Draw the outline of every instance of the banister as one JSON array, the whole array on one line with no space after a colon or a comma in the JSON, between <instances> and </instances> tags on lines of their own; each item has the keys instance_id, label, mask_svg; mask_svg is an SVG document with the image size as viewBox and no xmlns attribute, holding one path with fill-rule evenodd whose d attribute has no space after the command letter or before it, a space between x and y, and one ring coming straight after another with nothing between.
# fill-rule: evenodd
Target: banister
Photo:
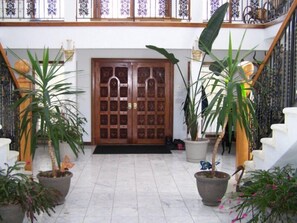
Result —
<instances>
[{"instance_id":1,"label":"banister","mask_svg":"<svg viewBox=\"0 0 297 223\"><path fill-rule=\"evenodd\" d=\"M18 83L17 78L15 76L9 61L6 55L6 53L3 48L1 42L0 44L0 52L2 56L5 63L6 64L1 64L1 66L6 66L8 69L11 77L13 81L16 88L19 89L20 87Z\"/></svg>"},{"instance_id":2,"label":"banister","mask_svg":"<svg viewBox=\"0 0 297 223\"><path fill-rule=\"evenodd\" d=\"M20 138L19 133L19 109L12 106L15 100L21 96L14 90L20 87L15 76L14 75L13 70L6 55L5 51L0 42L0 102L0 123L2 126L0 137L7 138L11 139L10 149L18 151L19 149L19 142Z\"/></svg>"},{"instance_id":3,"label":"banister","mask_svg":"<svg viewBox=\"0 0 297 223\"><path fill-rule=\"evenodd\" d=\"M260 64L257 72L253 79L255 109L259 126L258 128L254 128L253 139L249 146L251 150L261 149L262 145L261 142L261 138L267 137L271 137L272 132L271 127L272 124L283 123L284 119L284 115L282 111L285 107L289 107L294 106L295 101L297 98L297 76L296 72L297 62L295 57L297 44L296 33L296 29L297 25L296 21L297 11L297 1L295 0L291 5L286 16L284 18L282 23L263 60Z\"/></svg>"},{"instance_id":4,"label":"banister","mask_svg":"<svg viewBox=\"0 0 297 223\"><path fill-rule=\"evenodd\" d=\"M260 65L253 79L253 85L255 88L255 85L259 79L261 73L264 73L264 69L269 61L279 41L282 37L284 32L288 26L296 9L297 5L297 1L294 1L291 6L278 31L263 61ZM236 134L236 139L237 137L236 144L236 166L244 164L244 161L247 160L251 159L250 153L249 152L253 149L258 148L257 145L259 138L257 138L258 137L268 137L268 135L264 136L262 136L256 129L255 133L257 136L256 138L254 142L248 142L245 133L239 129ZM264 112L269 113L268 109ZM259 126L258 128L263 128L263 126Z\"/></svg>"},{"instance_id":5,"label":"banister","mask_svg":"<svg viewBox=\"0 0 297 223\"><path fill-rule=\"evenodd\" d=\"M297 1L295 0L292 4L283 22L274 39L268 51L264 58L264 59L260 65L258 70L253 79L253 84L254 86L257 81L269 59L272 54L272 53L283 33L283 32L287 26L290 21L291 17L296 9L297 5Z\"/></svg>"}]
</instances>

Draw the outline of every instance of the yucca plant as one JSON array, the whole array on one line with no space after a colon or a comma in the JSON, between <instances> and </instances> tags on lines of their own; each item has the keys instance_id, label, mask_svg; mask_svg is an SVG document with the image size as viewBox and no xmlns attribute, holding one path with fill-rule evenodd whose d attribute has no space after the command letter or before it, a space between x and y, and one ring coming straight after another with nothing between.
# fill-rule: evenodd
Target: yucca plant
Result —
<instances>
[{"instance_id":1,"label":"yucca plant","mask_svg":"<svg viewBox=\"0 0 297 223\"><path fill-rule=\"evenodd\" d=\"M187 93L185 101L183 103L184 119L187 126L187 130L190 135L192 141L198 140L199 130L198 119L202 116L203 112L202 105L202 101L206 99L206 95L203 96L203 86L208 83L201 77L201 73L202 65L200 68L197 79L190 82L186 81L185 77L179 65L179 61L174 54L168 52L166 49L157 47L152 45L145 46L150 49L154 50L166 57L172 64L176 65L181 76ZM199 38L199 48L203 53L202 63L203 63L206 55L212 50L212 46L219 32L228 8L229 3L225 3L217 9L211 17L206 26L202 32ZM204 44L200 44L201 40ZM197 95L201 95L201 97L197 97Z\"/></svg>"},{"instance_id":2,"label":"yucca plant","mask_svg":"<svg viewBox=\"0 0 297 223\"><path fill-rule=\"evenodd\" d=\"M73 89L72 84L67 82L67 75L74 72L60 72L63 66L64 54L61 48L52 61L50 60L49 49L45 48L43 51L43 56L40 60L37 55L33 55L28 49L27 54L33 71L33 75L23 73L19 73L16 69L15 71L29 80L34 87L31 89L18 89L23 95L15 104L18 108L23 102L28 102L27 106L20 112L22 118L20 126L21 130L21 136L25 136L26 140L30 142L30 148L33 158L37 147L38 136L43 135L48 142L48 148L52 166L52 176L56 178L61 161L59 146L59 141L64 141L68 143L74 153L83 152L82 136L84 132L85 118L81 117L80 113L77 109L76 102L68 97L84 92ZM60 75L65 75L64 79L60 80ZM12 54L18 57L16 54L11 51Z\"/></svg>"},{"instance_id":3,"label":"yucca plant","mask_svg":"<svg viewBox=\"0 0 297 223\"><path fill-rule=\"evenodd\" d=\"M233 52L231 33L229 36L229 42L228 51L226 56L222 61L218 58L206 48L210 56L214 60L209 69L213 72L204 78L212 81L211 88L211 94L213 94L215 90L217 91L205 111L206 119L206 126L216 121L216 132L220 132L215 143L212 154L212 176L215 176L216 158L219 145L227 130L230 140L233 129L231 128L236 126L237 121L246 134L248 139L252 140L252 130L250 126L257 127L257 123L254 103L248 93L253 91L252 82L245 74L243 69L240 64L240 63L254 51L254 48L248 51L242 55L241 49L245 34L243 36L236 52ZM202 42L199 42L203 45L206 45ZM227 123L228 125L228 129L226 129Z\"/></svg>"}]
</instances>

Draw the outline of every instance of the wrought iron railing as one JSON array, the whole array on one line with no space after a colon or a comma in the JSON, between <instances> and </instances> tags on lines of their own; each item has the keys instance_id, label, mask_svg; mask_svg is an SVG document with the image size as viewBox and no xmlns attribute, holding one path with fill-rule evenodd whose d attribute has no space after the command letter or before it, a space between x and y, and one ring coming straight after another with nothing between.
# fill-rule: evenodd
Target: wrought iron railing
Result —
<instances>
[{"instance_id":1,"label":"wrought iron railing","mask_svg":"<svg viewBox=\"0 0 297 223\"><path fill-rule=\"evenodd\" d=\"M13 150L19 151L19 145L20 141L19 132L19 113L17 109L12 106L15 101L19 98L19 94L16 93L15 90L17 87L16 81L13 77L11 72L9 68L8 60L6 59L6 55L0 43L0 124L2 127L0 130L0 138L10 138L11 140L10 149Z\"/></svg>"},{"instance_id":2,"label":"wrought iron railing","mask_svg":"<svg viewBox=\"0 0 297 223\"><path fill-rule=\"evenodd\" d=\"M229 9L229 13L225 18L230 22L236 22L249 24L266 23L276 19L283 15L287 13L290 7L294 0L207 0L207 6L206 13L207 11L206 20L210 19L211 14L222 4L226 2L230 2L231 6Z\"/></svg>"},{"instance_id":3,"label":"wrought iron railing","mask_svg":"<svg viewBox=\"0 0 297 223\"><path fill-rule=\"evenodd\" d=\"M293 106L297 99L297 38L296 40L297 32L297 7L296 9L297 2L295 1L279 31L264 60L261 64L255 78L256 82L255 87L255 95L256 111L259 123L259 127L254 134L254 142L251 149L260 149L261 147L260 138L271 136L271 125L275 123L281 123L284 119L284 115L282 112L283 108Z\"/></svg>"},{"instance_id":4,"label":"wrought iron railing","mask_svg":"<svg viewBox=\"0 0 297 223\"><path fill-rule=\"evenodd\" d=\"M287 12L289 7L294 0L201 0L201 7L192 7L193 3L197 3L198 0L133 0L77 0L71 1L55 0L0 0L0 19L7 21L33 21L40 20L61 21L65 20L65 14L73 13L72 18L76 18L76 21L107 20L128 20L132 21L170 19L185 21L192 21L191 11L194 15L199 10L203 12L203 20L207 21L218 7L226 2L230 2L231 6L229 12L224 19L228 22L249 23L261 23L268 22L279 17ZM74 1L76 1L76 5L73 7Z\"/></svg>"},{"instance_id":5,"label":"wrought iron railing","mask_svg":"<svg viewBox=\"0 0 297 223\"><path fill-rule=\"evenodd\" d=\"M62 0L6 0L1 0L0 11L0 18L7 20L19 21L38 20L60 20L64 19L64 1Z\"/></svg>"}]
</instances>

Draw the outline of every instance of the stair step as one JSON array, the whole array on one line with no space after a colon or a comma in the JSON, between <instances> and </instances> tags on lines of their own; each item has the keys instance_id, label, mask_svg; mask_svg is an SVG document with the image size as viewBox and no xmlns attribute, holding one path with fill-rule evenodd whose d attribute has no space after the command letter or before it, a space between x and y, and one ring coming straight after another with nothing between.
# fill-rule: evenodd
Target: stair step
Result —
<instances>
[{"instance_id":1,"label":"stair step","mask_svg":"<svg viewBox=\"0 0 297 223\"><path fill-rule=\"evenodd\" d=\"M259 141L263 144L266 144L272 147L275 147L275 142L273 138L263 138Z\"/></svg>"},{"instance_id":2,"label":"stair step","mask_svg":"<svg viewBox=\"0 0 297 223\"><path fill-rule=\"evenodd\" d=\"M263 160L264 160L265 156L264 158L264 152L261 150L253 150L252 155L253 153L253 158L255 158L255 157L260 159Z\"/></svg>"},{"instance_id":3,"label":"stair step","mask_svg":"<svg viewBox=\"0 0 297 223\"><path fill-rule=\"evenodd\" d=\"M286 151L287 150L283 147L276 147L275 144L274 140L271 138L263 138L262 140L261 138L262 146L263 144L262 149L264 156L264 161L270 165L269 167L271 167Z\"/></svg>"},{"instance_id":4,"label":"stair step","mask_svg":"<svg viewBox=\"0 0 297 223\"><path fill-rule=\"evenodd\" d=\"M244 164L245 170L246 172L255 170L255 164L253 160L247 160L249 161L245 161Z\"/></svg>"},{"instance_id":5,"label":"stair step","mask_svg":"<svg viewBox=\"0 0 297 223\"><path fill-rule=\"evenodd\" d=\"M271 127L272 130L283 132L283 133L287 133L287 128L285 124L272 124Z\"/></svg>"},{"instance_id":6,"label":"stair step","mask_svg":"<svg viewBox=\"0 0 297 223\"><path fill-rule=\"evenodd\" d=\"M264 156L264 152L261 150L255 150L251 153L253 153L253 160L255 165L255 169L261 169L265 170L267 169L267 165L270 165L268 164L267 164L267 160L265 160Z\"/></svg>"},{"instance_id":7,"label":"stair step","mask_svg":"<svg viewBox=\"0 0 297 223\"><path fill-rule=\"evenodd\" d=\"M277 164L282 164L291 160L296 160L295 155L297 152L296 131L297 121L297 107L289 107L283 109L283 114L284 112L285 118L284 123L280 124L275 124L271 125L272 133L272 138L262 138L261 140L262 146L263 144L262 150L254 150L252 154L253 154L253 163L249 161L245 164L247 168L253 168L253 165L257 169L267 170Z\"/></svg>"},{"instance_id":8,"label":"stair step","mask_svg":"<svg viewBox=\"0 0 297 223\"><path fill-rule=\"evenodd\" d=\"M284 108L283 111L284 114L296 114L297 116L297 107L286 107L288 108Z\"/></svg>"},{"instance_id":9,"label":"stair step","mask_svg":"<svg viewBox=\"0 0 297 223\"><path fill-rule=\"evenodd\" d=\"M285 123L287 126L288 132L294 132L296 131L297 115L297 107L289 107L284 109L283 108L283 112L285 115Z\"/></svg>"},{"instance_id":10,"label":"stair step","mask_svg":"<svg viewBox=\"0 0 297 223\"><path fill-rule=\"evenodd\" d=\"M273 131L272 136L273 140L274 138L275 146L276 148L284 150L285 149L290 147L296 140L296 134L292 130L290 131L289 132L286 124L274 124L270 126Z\"/></svg>"}]
</instances>

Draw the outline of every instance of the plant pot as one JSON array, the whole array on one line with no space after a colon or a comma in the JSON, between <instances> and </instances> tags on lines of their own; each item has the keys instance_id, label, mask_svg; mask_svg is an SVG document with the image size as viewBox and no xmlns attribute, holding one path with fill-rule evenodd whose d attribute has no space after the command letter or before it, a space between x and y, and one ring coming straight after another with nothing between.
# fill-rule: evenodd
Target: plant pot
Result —
<instances>
[{"instance_id":1,"label":"plant pot","mask_svg":"<svg viewBox=\"0 0 297 223\"><path fill-rule=\"evenodd\" d=\"M39 181L43 186L56 189L59 193L59 199L58 199L56 204L59 205L64 203L65 202L65 198L67 195L69 191L71 180L71 179L73 175L71 172L67 171L61 174L63 176L59 176L55 178L52 177L52 171L44 171L37 174L37 177Z\"/></svg>"},{"instance_id":2,"label":"plant pot","mask_svg":"<svg viewBox=\"0 0 297 223\"><path fill-rule=\"evenodd\" d=\"M62 161L66 155L67 156L68 156L70 160L70 161L74 161L78 159L77 158L71 148L68 144L69 143L63 142L62 141L59 145L60 151L60 157Z\"/></svg>"},{"instance_id":3,"label":"plant pot","mask_svg":"<svg viewBox=\"0 0 297 223\"><path fill-rule=\"evenodd\" d=\"M203 204L209 206L218 206L221 202L221 200L225 194L227 189L229 178L230 180L230 175L226 173L218 171L215 171L215 177L211 177L211 172L209 171L200 171L202 172L198 172L194 175L196 179L198 191L200 196L201 196Z\"/></svg>"},{"instance_id":4,"label":"plant pot","mask_svg":"<svg viewBox=\"0 0 297 223\"><path fill-rule=\"evenodd\" d=\"M184 140L185 141L186 157L187 161L189 162L198 163L202 160L206 160L206 155L208 147L209 141L209 139L201 138L202 139L198 139L198 141L192 141L188 139Z\"/></svg>"},{"instance_id":5,"label":"plant pot","mask_svg":"<svg viewBox=\"0 0 297 223\"><path fill-rule=\"evenodd\" d=\"M24 218L25 213L22 209L20 205L14 204L9 204L7 205L0 205L0 215L2 218L2 220L0 220L1 223L22 223Z\"/></svg>"}]
</instances>

